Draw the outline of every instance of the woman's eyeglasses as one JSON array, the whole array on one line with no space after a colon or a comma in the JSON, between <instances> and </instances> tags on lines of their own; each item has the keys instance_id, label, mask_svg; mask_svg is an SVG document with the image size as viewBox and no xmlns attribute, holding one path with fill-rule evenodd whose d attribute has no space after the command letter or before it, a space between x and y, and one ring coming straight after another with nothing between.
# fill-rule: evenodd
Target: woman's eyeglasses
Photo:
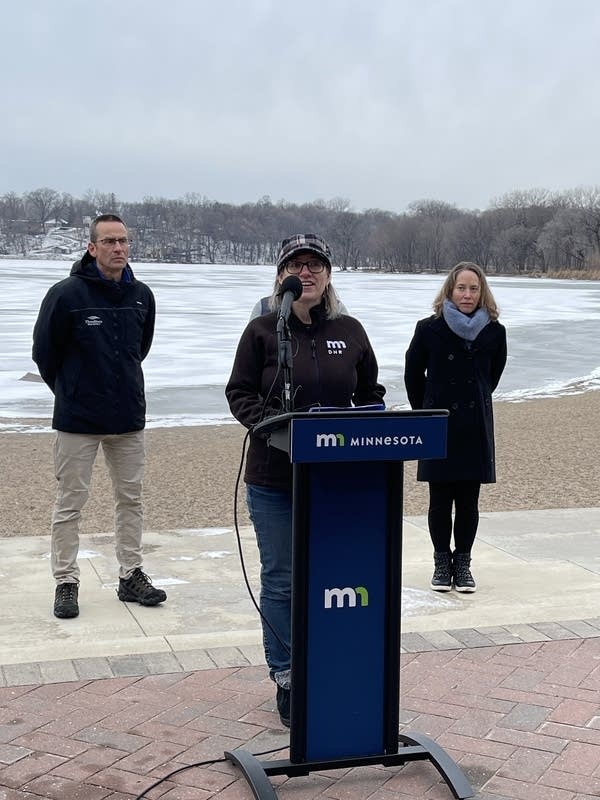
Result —
<instances>
[{"instance_id":1,"label":"woman's eyeglasses","mask_svg":"<svg viewBox=\"0 0 600 800\"><path fill-rule=\"evenodd\" d=\"M305 266L307 267L311 274L320 274L325 268L325 263L319 259L315 258L304 261L296 260L289 261L285 264L285 268L289 274L299 274Z\"/></svg>"}]
</instances>

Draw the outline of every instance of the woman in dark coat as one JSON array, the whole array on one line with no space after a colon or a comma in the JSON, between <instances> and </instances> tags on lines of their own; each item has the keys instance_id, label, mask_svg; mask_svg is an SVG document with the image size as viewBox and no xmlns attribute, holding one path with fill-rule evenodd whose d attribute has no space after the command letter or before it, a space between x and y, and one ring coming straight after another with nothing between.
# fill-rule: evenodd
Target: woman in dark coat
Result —
<instances>
[{"instance_id":1,"label":"woman in dark coat","mask_svg":"<svg viewBox=\"0 0 600 800\"><path fill-rule=\"evenodd\" d=\"M277 685L277 706L282 724L290 727L290 682L292 535L292 466L286 453L268 445L264 437L254 432L254 426L268 416L280 413L284 408L285 384L279 364L277 322L282 303L281 288L289 276L298 276L302 291L292 304L289 324L294 360L294 404L296 410L325 406L357 406L381 403L386 390L378 381L378 365L366 332L358 320L341 313L339 300L331 282L332 256L329 246L320 236L308 233L291 236L283 241L277 261L277 271L270 306L274 311L252 318L241 337L225 393L233 416L250 430L250 442L244 478L247 485L248 510L255 529L260 558L261 616L265 654L270 676Z\"/></svg>"},{"instance_id":2,"label":"woman in dark coat","mask_svg":"<svg viewBox=\"0 0 600 800\"><path fill-rule=\"evenodd\" d=\"M476 585L470 570L471 553L479 521L478 501L481 484L496 482L492 395L501 377L507 359L506 330L498 321L499 312L482 269L472 262L460 262L451 271L433 303L434 314L418 322L406 355L405 383L411 408L445 408L449 410L447 458L419 462L417 479L429 482L428 524L434 551L434 572L430 587L437 591L449 591L452 587L461 592L475 592ZM454 533L454 552L450 545ZM454 528L451 522L454 506Z\"/></svg>"}]
</instances>

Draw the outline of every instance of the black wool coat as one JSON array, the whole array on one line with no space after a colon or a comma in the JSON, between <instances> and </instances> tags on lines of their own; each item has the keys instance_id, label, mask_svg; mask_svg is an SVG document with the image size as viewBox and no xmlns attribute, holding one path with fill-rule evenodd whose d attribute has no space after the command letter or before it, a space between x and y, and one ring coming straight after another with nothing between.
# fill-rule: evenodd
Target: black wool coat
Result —
<instances>
[{"instance_id":1,"label":"black wool coat","mask_svg":"<svg viewBox=\"0 0 600 800\"><path fill-rule=\"evenodd\" d=\"M412 409L449 409L448 428L447 458L419 461L417 480L433 482L473 481L481 483L494 483L496 479L492 395L501 377L507 359L506 330L497 320L487 324L473 342L469 343L451 331L444 319L435 315L418 322L405 359L405 386Z\"/></svg>"}]
</instances>

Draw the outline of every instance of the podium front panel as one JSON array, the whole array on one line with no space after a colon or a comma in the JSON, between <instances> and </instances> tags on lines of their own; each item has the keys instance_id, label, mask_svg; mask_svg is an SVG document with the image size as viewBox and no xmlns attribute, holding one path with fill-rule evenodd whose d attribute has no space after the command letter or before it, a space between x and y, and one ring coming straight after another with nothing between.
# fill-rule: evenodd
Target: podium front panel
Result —
<instances>
[{"instance_id":1,"label":"podium front panel","mask_svg":"<svg viewBox=\"0 0 600 800\"><path fill-rule=\"evenodd\" d=\"M310 623L306 645L307 662L307 690L306 707L307 757L311 759L332 758L383 752L383 720L386 593L386 538L387 534L385 465L380 463L366 465L341 463L334 465L312 465L310 476L310 564L308 572L308 612Z\"/></svg>"},{"instance_id":2,"label":"podium front panel","mask_svg":"<svg viewBox=\"0 0 600 800\"><path fill-rule=\"evenodd\" d=\"M293 762L316 761L398 751L399 616L401 599L402 463L389 462L294 464L294 541L292 611L292 693L290 757Z\"/></svg>"}]
</instances>

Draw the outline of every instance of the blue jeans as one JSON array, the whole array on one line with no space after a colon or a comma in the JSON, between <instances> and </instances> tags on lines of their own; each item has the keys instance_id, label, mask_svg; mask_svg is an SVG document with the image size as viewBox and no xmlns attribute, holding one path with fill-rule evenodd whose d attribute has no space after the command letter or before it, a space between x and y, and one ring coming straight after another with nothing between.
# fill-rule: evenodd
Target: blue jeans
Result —
<instances>
[{"instance_id":1,"label":"blue jeans","mask_svg":"<svg viewBox=\"0 0 600 800\"><path fill-rule=\"evenodd\" d=\"M247 503L250 517L254 527L260 556L261 572L260 609L266 620L262 620L264 652L271 678L290 669L291 625L292 534L292 493L288 491L247 484Z\"/></svg>"}]
</instances>

